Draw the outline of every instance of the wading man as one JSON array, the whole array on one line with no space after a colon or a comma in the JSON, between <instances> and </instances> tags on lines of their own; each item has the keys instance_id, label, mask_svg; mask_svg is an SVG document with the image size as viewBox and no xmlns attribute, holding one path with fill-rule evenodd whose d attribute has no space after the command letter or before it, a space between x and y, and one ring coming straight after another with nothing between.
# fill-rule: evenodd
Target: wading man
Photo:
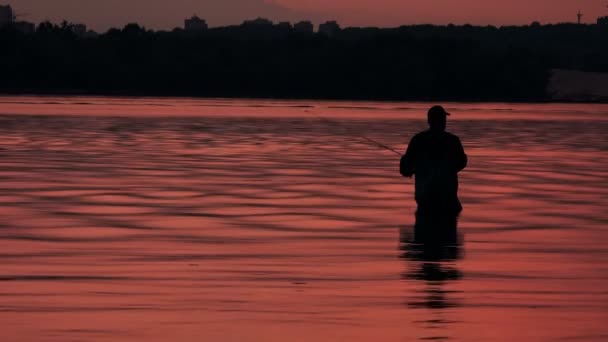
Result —
<instances>
[{"instance_id":1,"label":"wading man","mask_svg":"<svg viewBox=\"0 0 608 342\"><path fill-rule=\"evenodd\" d=\"M440 106L434 106L428 112L428 119L429 129L414 136L409 144L406 154L401 158L400 167L401 174L406 177L415 176L415 197L418 207L417 215L457 215L463 210L458 197L458 173L467 166L467 158L460 140L457 136L445 131L448 113Z\"/></svg>"}]
</instances>

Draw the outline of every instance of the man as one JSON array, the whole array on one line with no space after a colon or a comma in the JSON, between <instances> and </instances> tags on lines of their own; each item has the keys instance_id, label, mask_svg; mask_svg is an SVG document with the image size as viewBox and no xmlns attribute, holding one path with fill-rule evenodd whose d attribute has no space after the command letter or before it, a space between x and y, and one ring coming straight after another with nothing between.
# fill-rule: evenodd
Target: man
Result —
<instances>
[{"instance_id":1,"label":"man","mask_svg":"<svg viewBox=\"0 0 608 342\"><path fill-rule=\"evenodd\" d=\"M448 113L440 106L434 106L428 112L428 119L429 129L414 136L409 144L406 154L401 158L400 171L403 176L408 177L415 175L415 198L418 205L418 215L436 214L457 215L463 210L458 197L458 173L467 166L467 158L459 138L451 133L445 131Z\"/></svg>"}]
</instances>

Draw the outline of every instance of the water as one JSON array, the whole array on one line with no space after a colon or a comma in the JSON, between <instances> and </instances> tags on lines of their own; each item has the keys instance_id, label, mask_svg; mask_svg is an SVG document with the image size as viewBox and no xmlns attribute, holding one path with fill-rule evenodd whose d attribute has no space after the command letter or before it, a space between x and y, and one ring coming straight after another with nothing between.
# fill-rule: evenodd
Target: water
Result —
<instances>
[{"instance_id":1,"label":"water","mask_svg":"<svg viewBox=\"0 0 608 342\"><path fill-rule=\"evenodd\" d=\"M416 257L410 244L415 212L411 181L399 176L397 155L362 139L361 135L402 151L411 136L424 128L425 103L372 103L279 101L100 98L4 97L0 99L0 244L0 327L5 341L395 341L435 340L470 341L608 341L608 210L608 105L446 104L453 114L448 129L461 137L471 163L461 175L461 198L465 208L458 225L461 243L450 257L431 259Z\"/></svg>"}]
</instances>

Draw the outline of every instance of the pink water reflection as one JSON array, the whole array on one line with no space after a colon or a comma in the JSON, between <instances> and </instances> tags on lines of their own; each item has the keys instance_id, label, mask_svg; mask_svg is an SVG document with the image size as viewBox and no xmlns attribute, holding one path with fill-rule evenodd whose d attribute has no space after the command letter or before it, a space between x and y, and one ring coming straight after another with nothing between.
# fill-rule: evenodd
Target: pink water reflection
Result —
<instances>
[{"instance_id":1,"label":"pink water reflection","mask_svg":"<svg viewBox=\"0 0 608 342\"><path fill-rule=\"evenodd\" d=\"M475 341L605 340L608 303L607 233L608 164L607 105L447 104L455 115L449 129L461 136L472 162L461 178L461 195L465 209L458 225L464 239L461 258L434 262L402 257L400 235L407 234L415 221L411 182L398 176L397 157L357 137L362 134L403 151L411 134L424 128L424 103L362 103L281 101L162 99L0 97L0 164L0 237L2 244L0 278L0 323L8 340L288 341L407 341L425 339ZM420 273L424 269L449 275L443 280L434 280ZM333 126L318 116L338 121Z\"/></svg>"}]
</instances>

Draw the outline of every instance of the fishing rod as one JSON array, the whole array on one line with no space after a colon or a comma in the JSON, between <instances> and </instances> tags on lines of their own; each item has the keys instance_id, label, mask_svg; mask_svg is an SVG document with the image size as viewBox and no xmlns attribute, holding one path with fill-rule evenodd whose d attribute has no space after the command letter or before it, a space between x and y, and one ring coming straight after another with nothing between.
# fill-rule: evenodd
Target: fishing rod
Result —
<instances>
[{"instance_id":1,"label":"fishing rod","mask_svg":"<svg viewBox=\"0 0 608 342\"><path fill-rule=\"evenodd\" d=\"M394 153L401 157L403 156L402 153L391 147L375 140L357 132L354 132L349 128L337 121L329 119L324 117L312 110L305 110L305 112L310 112L320 120L328 123L333 125L342 127L348 131L350 131L353 135L358 137L372 144L377 147ZM410 204L405 207L409 210L412 210L413 208L411 204Z\"/></svg>"},{"instance_id":2,"label":"fishing rod","mask_svg":"<svg viewBox=\"0 0 608 342\"><path fill-rule=\"evenodd\" d=\"M394 153L401 157L403 154L395 149L389 146L377 141L362 134L355 132L341 124L340 122L326 118L311 110L306 110L306 112L309 112L316 116L319 120L338 126L342 127L349 131L352 134L366 141L371 144L383 149Z\"/></svg>"}]
</instances>

